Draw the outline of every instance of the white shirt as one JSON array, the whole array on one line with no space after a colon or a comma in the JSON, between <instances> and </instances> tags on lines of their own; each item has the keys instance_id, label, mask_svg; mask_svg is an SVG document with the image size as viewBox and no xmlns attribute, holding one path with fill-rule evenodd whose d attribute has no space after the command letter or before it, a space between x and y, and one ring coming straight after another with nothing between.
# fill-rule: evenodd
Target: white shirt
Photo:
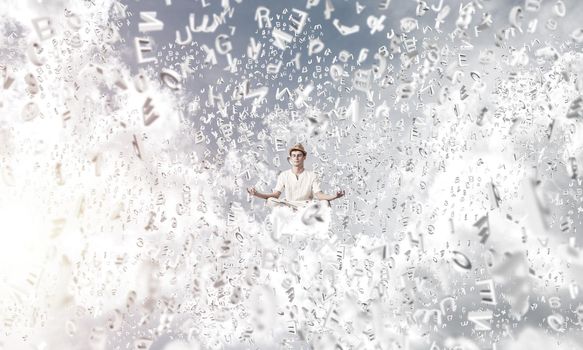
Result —
<instances>
[{"instance_id":1,"label":"white shirt","mask_svg":"<svg viewBox=\"0 0 583 350\"><path fill-rule=\"evenodd\" d=\"M301 201L313 199L313 195L321 191L321 182L314 172L306 170L296 176L290 169L280 173L277 179L277 183L274 192L283 192L287 201Z\"/></svg>"}]
</instances>

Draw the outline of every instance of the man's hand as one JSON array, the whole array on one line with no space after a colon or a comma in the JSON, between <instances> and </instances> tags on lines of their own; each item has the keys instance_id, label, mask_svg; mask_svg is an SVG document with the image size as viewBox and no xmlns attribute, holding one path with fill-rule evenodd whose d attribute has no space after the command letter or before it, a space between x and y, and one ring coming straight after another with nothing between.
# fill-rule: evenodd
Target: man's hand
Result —
<instances>
[{"instance_id":1,"label":"man's hand","mask_svg":"<svg viewBox=\"0 0 583 350\"><path fill-rule=\"evenodd\" d=\"M339 190L341 191L337 191L336 194L336 199L339 198L343 197L345 195L345 191L343 190Z\"/></svg>"},{"instance_id":2,"label":"man's hand","mask_svg":"<svg viewBox=\"0 0 583 350\"><path fill-rule=\"evenodd\" d=\"M253 187L249 187L251 188L247 188L247 191L250 195L255 196L256 196L257 192L257 190Z\"/></svg>"}]
</instances>

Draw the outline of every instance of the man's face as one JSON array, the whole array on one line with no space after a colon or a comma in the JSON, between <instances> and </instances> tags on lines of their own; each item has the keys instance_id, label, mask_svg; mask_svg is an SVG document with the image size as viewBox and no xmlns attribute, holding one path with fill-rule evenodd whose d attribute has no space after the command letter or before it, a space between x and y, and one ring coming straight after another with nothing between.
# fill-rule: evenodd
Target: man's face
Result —
<instances>
[{"instance_id":1,"label":"man's face","mask_svg":"<svg viewBox=\"0 0 583 350\"><path fill-rule=\"evenodd\" d=\"M293 166L296 166L303 165L305 158L304 154L300 151L292 151L290 154L290 161Z\"/></svg>"}]
</instances>

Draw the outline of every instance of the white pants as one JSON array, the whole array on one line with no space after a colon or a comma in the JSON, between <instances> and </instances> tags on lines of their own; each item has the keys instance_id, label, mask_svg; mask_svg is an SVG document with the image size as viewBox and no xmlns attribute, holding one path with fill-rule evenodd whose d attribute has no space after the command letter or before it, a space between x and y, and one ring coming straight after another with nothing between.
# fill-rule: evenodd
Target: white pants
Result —
<instances>
[{"instance_id":1,"label":"white pants","mask_svg":"<svg viewBox=\"0 0 583 350\"><path fill-rule=\"evenodd\" d=\"M273 208L280 207L286 207L294 209L299 209L307 207L310 204L318 201L317 199L301 201L295 201L281 200L271 197L266 200L266 206ZM327 207L330 207L330 202L326 200L319 200L320 204Z\"/></svg>"}]
</instances>

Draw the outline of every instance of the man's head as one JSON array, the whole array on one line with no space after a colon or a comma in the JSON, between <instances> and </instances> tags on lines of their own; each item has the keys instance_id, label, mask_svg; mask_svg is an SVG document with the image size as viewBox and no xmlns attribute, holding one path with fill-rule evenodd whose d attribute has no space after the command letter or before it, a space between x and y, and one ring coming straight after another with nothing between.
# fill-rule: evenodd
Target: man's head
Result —
<instances>
[{"instance_id":1,"label":"man's head","mask_svg":"<svg viewBox=\"0 0 583 350\"><path fill-rule=\"evenodd\" d=\"M301 143L299 143L290 148L288 153L289 157L289 160L292 166L303 166L304 160L306 159L307 153Z\"/></svg>"},{"instance_id":2,"label":"man's head","mask_svg":"<svg viewBox=\"0 0 583 350\"><path fill-rule=\"evenodd\" d=\"M291 155L293 151L298 151L300 152L305 156L303 157L307 156L307 152L305 151L304 147L301 143L297 143L299 144L296 144L289 149L288 154L291 158Z\"/></svg>"}]
</instances>

